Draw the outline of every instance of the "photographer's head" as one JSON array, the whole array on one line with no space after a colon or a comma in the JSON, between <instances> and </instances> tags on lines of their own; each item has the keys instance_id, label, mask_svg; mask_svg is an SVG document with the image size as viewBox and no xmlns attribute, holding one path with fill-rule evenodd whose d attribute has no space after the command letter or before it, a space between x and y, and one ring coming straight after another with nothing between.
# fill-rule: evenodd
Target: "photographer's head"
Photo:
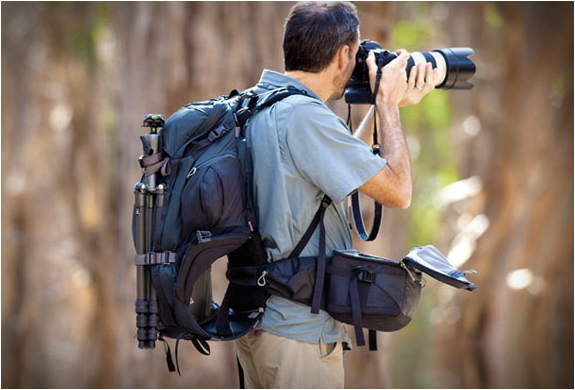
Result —
<instances>
[{"instance_id":1,"label":"photographer's head","mask_svg":"<svg viewBox=\"0 0 575 390\"><path fill-rule=\"evenodd\" d=\"M284 31L284 39L283 43L285 70L292 75L305 73L319 75L323 73L332 80L326 80L332 84L333 90L326 98L341 98L348 80L355 65L355 56L359 46L359 22L355 6L347 2L303 2L295 5L291 10L286 20Z\"/></svg>"}]
</instances>

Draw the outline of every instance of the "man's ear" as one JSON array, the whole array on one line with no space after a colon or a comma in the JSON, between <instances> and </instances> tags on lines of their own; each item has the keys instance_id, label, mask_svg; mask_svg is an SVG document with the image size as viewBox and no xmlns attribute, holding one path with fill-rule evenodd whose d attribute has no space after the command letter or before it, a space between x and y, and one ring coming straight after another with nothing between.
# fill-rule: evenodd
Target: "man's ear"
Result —
<instances>
[{"instance_id":1,"label":"man's ear","mask_svg":"<svg viewBox=\"0 0 575 390\"><path fill-rule=\"evenodd\" d=\"M342 70L347 68L348 63L350 59L350 53L351 47L345 44L338 49L338 50L336 54L338 69Z\"/></svg>"}]
</instances>

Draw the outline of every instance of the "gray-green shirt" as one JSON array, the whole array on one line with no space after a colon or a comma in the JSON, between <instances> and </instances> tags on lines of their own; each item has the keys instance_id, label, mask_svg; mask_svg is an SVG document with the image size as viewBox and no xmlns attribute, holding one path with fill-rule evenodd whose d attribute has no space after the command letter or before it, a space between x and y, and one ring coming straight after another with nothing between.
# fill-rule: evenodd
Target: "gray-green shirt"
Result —
<instances>
[{"instance_id":1,"label":"gray-green shirt","mask_svg":"<svg viewBox=\"0 0 575 390\"><path fill-rule=\"evenodd\" d=\"M284 99L254 116L247 124L247 143L252 152L254 167L254 197L259 215L259 229L270 261L286 258L297 244L305 232L319 207L325 193L332 199L333 205L328 208L324 216L327 256L331 256L333 249L351 249L352 241L349 225L347 196L371 178L384 167L386 160L374 155L366 144L352 136L344 121L332 112L313 91L298 81L287 76L273 71L265 70L257 87L271 90L279 87L292 86L307 92L308 96L294 95ZM266 310L259 327L271 333L306 342L317 343L321 337L325 343L339 341L349 342L349 338L342 323L335 320L325 311L312 315L309 307L273 295L268 301ZM318 228L300 256L317 256L319 244Z\"/></svg>"}]
</instances>

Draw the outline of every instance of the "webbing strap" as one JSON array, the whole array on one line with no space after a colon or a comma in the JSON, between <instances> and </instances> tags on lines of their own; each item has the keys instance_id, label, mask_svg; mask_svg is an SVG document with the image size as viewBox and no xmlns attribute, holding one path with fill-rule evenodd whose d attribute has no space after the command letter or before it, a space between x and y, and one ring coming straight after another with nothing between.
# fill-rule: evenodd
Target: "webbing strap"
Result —
<instances>
[{"instance_id":1,"label":"webbing strap","mask_svg":"<svg viewBox=\"0 0 575 390\"><path fill-rule=\"evenodd\" d=\"M377 335L375 330L371 329L370 328L368 332L369 344L369 350L372 351L377 351Z\"/></svg>"},{"instance_id":2,"label":"webbing strap","mask_svg":"<svg viewBox=\"0 0 575 390\"><path fill-rule=\"evenodd\" d=\"M134 260L135 265L151 265L162 264L175 263L176 259L176 254L173 252L168 251L164 252L151 252L140 254L135 255Z\"/></svg>"},{"instance_id":3,"label":"webbing strap","mask_svg":"<svg viewBox=\"0 0 575 390\"><path fill-rule=\"evenodd\" d=\"M355 332L356 338L356 342L357 346L365 346L365 341L362 328L361 312L361 308L359 295L358 278L356 277L351 279L350 284L349 290L351 307L352 311L352 316Z\"/></svg>"},{"instance_id":4,"label":"webbing strap","mask_svg":"<svg viewBox=\"0 0 575 390\"><path fill-rule=\"evenodd\" d=\"M242 367L238 356L236 356L238 370L239 380L239 388L241 389L245 389L245 377L244 372Z\"/></svg>"},{"instance_id":5,"label":"webbing strap","mask_svg":"<svg viewBox=\"0 0 575 390\"><path fill-rule=\"evenodd\" d=\"M359 194L357 191L351 195L352 201L352 212L355 228L358 235L363 241L373 241L377 236L381 223L383 206L376 201L374 201L374 218L370 233L367 234L361 213L361 210L359 198ZM372 153L375 155L379 155L380 147L378 139L377 122L377 110L373 109L373 136ZM377 59L378 70L377 68L376 80L371 103L375 105L377 94L379 87L382 73L383 61L383 56L379 56Z\"/></svg>"},{"instance_id":6,"label":"webbing strap","mask_svg":"<svg viewBox=\"0 0 575 390\"><path fill-rule=\"evenodd\" d=\"M164 343L164 347L166 355L166 361L168 368L169 372L175 372L176 370L172 357L170 347L167 341L161 336L158 339Z\"/></svg>"},{"instance_id":7,"label":"webbing strap","mask_svg":"<svg viewBox=\"0 0 575 390\"><path fill-rule=\"evenodd\" d=\"M312 299L311 312L318 315L321 305L321 301L325 276L327 259L326 258L326 245L325 228L323 220L326 210L333 201L326 195L325 195L318 210L308 228L301 239L292 252L288 257L298 257L311 238L318 225L320 226L319 248L318 259L316 268L315 283Z\"/></svg>"},{"instance_id":8,"label":"webbing strap","mask_svg":"<svg viewBox=\"0 0 575 390\"><path fill-rule=\"evenodd\" d=\"M209 356L211 352L209 345L205 340L193 337L190 340L194 346L202 355ZM175 352L176 362L176 368L179 376L181 376L178 354L179 350L179 343L182 338L188 339L190 335L189 333L181 333L176 340Z\"/></svg>"},{"instance_id":9,"label":"webbing strap","mask_svg":"<svg viewBox=\"0 0 575 390\"><path fill-rule=\"evenodd\" d=\"M382 205L375 201L374 202L374 216L372 225L369 235L366 230L361 212L361 207L359 198L359 194L356 190L351 196L352 212L355 229L358 236L364 241L373 241L377 237L381 224L383 209Z\"/></svg>"},{"instance_id":10,"label":"webbing strap","mask_svg":"<svg viewBox=\"0 0 575 390\"><path fill-rule=\"evenodd\" d=\"M323 287L325 278L326 264L326 241L325 226L323 222L323 219L326 209L327 208L322 206L319 225L320 229L319 246L318 260L316 268L316 277L315 284L312 301L311 312L318 315L321 304L321 299L323 291Z\"/></svg>"},{"instance_id":11,"label":"webbing strap","mask_svg":"<svg viewBox=\"0 0 575 390\"><path fill-rule=\"evenodd\" d=\"M288 257L298 257L301 253L311 238L316 229L323 217L327 208L331 204L332 200L326 195L322 200L320 207L314 216L308 228L296 246ZM321 247L320 250L321 253Z\"/></svg>"},{"instance_id":12,"label":"webbing strap","mask_svg":"<svg viewBox=\"0 0 575 390\"><path fill-rule=\"evenodd\" d=\"M371 229L369 234L367 233L361 212L359 194L356 190L351 196L352 213L355 229L361 240L366 241L372 241L377 237L381 224L383 209L382 205L376 201L374 201L374 217ZM376 110L374 108L374 121L373 136L372 153L378 155L380 151L380 147L378 139L377 124L376 120L377 116ZM376 81L375 90L372 96L372 104L375 104L375 100L381 77L381 73L382 61L378 61L378 71ZM348 104L348 113L347 124L351 133L353 134L351 110L351 104Z\"/></svg>"},{"instance_id":13,"label":"webbing strap","mask_svg":"<svg viewBox=\"0 0 575 390\"><path fill-rule=\"evenodd\" d=\"M229 310L230 306L229 301L229 288L225 294L220 306L216 320L216 331L219 336L225 337L229 337L233 335L231 328L230 329Z\"/></svg>"},{"instance_id":14,"label":"webbing strap","mask_svg":"<svg viewBox=\"0 0 575 390\"><path fill-rule=\"evenodd\" d=\"M169 161L169 157L165 157L164 153L160 152L146 157L141 157L139 160L140 165L144 170L145 175L148 176L152 174L156 173Z\"/></svg>"},{"instance_id":15,"label":"webbing strap","mask_svg":"<svg viewBox=\"0 0 575 390\"><path fill-rule=\"evenodd\" d=\"M375 104L376 100L376 98L380 83L382 74L382 69L384 60L383 56L376 56L377 64L378 68L377 69L375 85L371 100L371 104Z\"/></svg>"}]
</instances>

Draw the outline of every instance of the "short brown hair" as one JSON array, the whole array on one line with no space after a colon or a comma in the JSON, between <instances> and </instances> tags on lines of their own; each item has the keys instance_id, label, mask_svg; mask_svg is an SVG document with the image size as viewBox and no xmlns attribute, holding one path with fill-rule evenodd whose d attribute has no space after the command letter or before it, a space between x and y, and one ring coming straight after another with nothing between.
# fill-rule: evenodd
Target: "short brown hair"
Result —
<instances>
[{"instance_id":1,"label":"short brown hair","mask_svg":"<svg viewBox=\"0 0 575 390\"><path fill-rule=\"evenodd\" d=\"M355 5L348 2L303 2L295 5L291 10L286 20L284 28L284 39L283 44L285 71L297 70L316 73L327 67L340 47L345 44L351 47L358 38L359 21Z\"/></svg>"}]
</instances>

